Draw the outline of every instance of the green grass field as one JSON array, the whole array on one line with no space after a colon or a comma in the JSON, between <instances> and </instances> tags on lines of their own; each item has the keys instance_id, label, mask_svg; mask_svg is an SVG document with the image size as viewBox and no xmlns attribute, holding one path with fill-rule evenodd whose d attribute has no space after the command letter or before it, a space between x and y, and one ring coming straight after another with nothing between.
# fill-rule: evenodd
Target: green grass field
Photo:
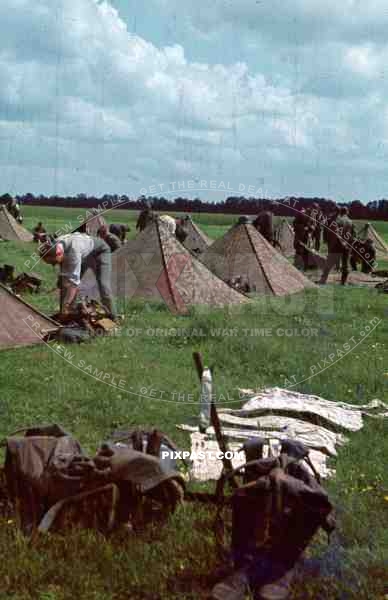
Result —
<instances>
[{"instance_id":1,"label":"green grass field","mask_svg":"<svg viewBox=\"0 0 388 600\"><path fill-rule=\"evenodd\" d=\"M175 428L176 424L190 421L198 415L198 405L184 401L170 402L141 397L140 389L163 391L165 398L172 399L172 394L200 394L191 352L201 350L206 361L215 367L216 394L238 399L237 387L282 386L292 376L301 383L295 389L320 395L325 398L363 404L375 398L387 399L388 379L387 297L373 289L327 286L293 298L289 301L260 299L237 311L219 310L193 310L188 317L173 317L163 305L147 306L139 301L120 305L128 336L97 339L93 343L68 347L75 365L81 358L87 365L126 381L134 393L121 392L90 377L86 371L77 369L44 346L0 352L1 405L0 433L2 438L19 427L42 422L58 422L77 437L89 453L117 426L157 426L171 436L183 449L188 449L189 437ZM92 532L77 532L66 537L50 536L39 539L31 546L20 536L12 520L0 520L0 598L51 600L197 599L206 597L209 587L208 575L217 563L211 526L213 510L187 505L179 509L166 528L149 530L137 537L118 534L107 540ZM388 426L384 421L370 420L362 431L350 436L350 443L342 448L336 461L337 476L326 484L338 511L338 536L344 549L341 555L342 577L315 578L298 582L292 596L299 600L321 598L382 599L387 597L388 565ZM357 337L370 320L382 320L374 331L347 356L315 377L307 379L312 367L352 337ZM31 228L40 219L51 231L65 227L70 218L75 223L80 210L25 207L25 226ZM21 271L35 248L34 244L7 243L0 243L0 263L14 264ZM194 218L209 236L216 238L235 220L233 216L203 214ZM306 327L317 329L319 334L310 337L260 336L244 334L244 330L268 328L300 330ZM42 310L50 312L56 309L57 295L41 293L27 298ZM116 211L107 214L109 222L128 222L135 234L136 213ZM56 276L53 268L40 263L33 270L43 274L45 291L54 287ZM188 335L174 337L154 334L156 329L183 328ZM315 557L327 552L323 535L318 537L310 551ZM231 336L213 335L216 329L235 328L238 334ZM388 223L377 222L374 227L388 240Z\"/></svg>"}]
</instances>

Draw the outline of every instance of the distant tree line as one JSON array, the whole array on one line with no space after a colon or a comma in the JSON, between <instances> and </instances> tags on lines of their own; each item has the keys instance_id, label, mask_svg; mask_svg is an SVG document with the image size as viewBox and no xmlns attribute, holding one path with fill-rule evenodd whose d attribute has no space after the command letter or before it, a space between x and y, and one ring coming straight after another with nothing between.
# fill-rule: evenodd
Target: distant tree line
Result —
<instances>
[{"instance_id":1,"label":"distant tree line","mask_svg":"<svg viewBox=\"0 0 388 600\"><path fill-rule=\"evenodd\" d=\"M308 209L313 203L317 203L322 211L326 214L331 212L335 205L334 201L329 199L316 197L288 197L288 201L284 198L272 199L232 196L217 202L210 202L196 198L192 200L187 198L179 197L172 199L161 197L148 197L142 196L136 199L132 199L125 195L105 195L98 197L81 194L66 197L56 196L35 195L28 193L24 195L16 196L16 200L22 205L39 206L55 206L87 209L101 205L105 202L120 209L137 210L141 209L146 202L151 204L153 209L159 211L170 211L200 213L220 213L252 215L267 207L270 202L274 202L274 214L281 216L292 216L296 214L292 207ZM388 200L382 199L364 205L361 201L355 200L346 205L350 210L350 216L355 219L382 220L388 220ZM10 198L10 194L5 194L0 197L0 204L6 204Z\"/></svg>"}]
</instances>

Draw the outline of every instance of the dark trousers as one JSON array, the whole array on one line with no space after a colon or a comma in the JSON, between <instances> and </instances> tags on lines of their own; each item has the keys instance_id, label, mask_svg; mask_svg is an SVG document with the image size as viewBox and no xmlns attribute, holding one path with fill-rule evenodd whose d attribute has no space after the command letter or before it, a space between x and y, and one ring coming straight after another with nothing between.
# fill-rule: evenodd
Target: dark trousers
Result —
<instances>
[{"instance_id":1,"label":"dark trousers","mask_svg":"<svg viewBox=\"0 0 388 600\"><path fill-rule=\"evenodd\" d=\"M299 243L299 240L295 240L294 246L295 250L294 265L297 269L302 270L306 270L308 266L308 250L307 252L306 247ZM307 244L307 239L306 242Z\"/></svg>"},{"instance_id":2,"label":"dark trousers","mask_svg":"<svg viewBox=\"0 0 388 600\"><path fill-rule=\"evenodd\" d=\"M319 232L315 231L313 237L314 243L314 247L315 251L319 252L320 248L321 238L321 232L319 229Z\"/></svg>"},{"instance_id":3,"label":"dark trousers","mask_svg":"<svg viewBox=\"0 0 388 600\"><path fill-rule=\"evenodd\" d=\"M339 261L341 265L341 282L343 285L346 283L349 272L349 250L346 248L334 251L329 251L325 266L321 278L320 283L326 283L330 272Z\"/></svg>"},{"instance_id":4,"label":"dark trousers","mask_svg":"<svg viewBox=\"0 0 388 600\"><path fill-rule=\"evenodd\" d=\"M350 256L350 265L353 271L357 271L358 269L358 258L357 254L353 251Z\"/></svg>"}]
</instances>

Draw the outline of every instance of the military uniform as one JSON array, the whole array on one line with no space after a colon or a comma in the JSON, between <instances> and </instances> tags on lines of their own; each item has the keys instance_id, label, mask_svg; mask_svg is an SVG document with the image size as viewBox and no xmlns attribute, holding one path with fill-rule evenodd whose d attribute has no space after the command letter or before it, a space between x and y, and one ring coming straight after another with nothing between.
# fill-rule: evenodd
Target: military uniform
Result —
<instances>
[{"instance_id":1,"label":"military uniform","mask_svg":"<svg viewBox=\"0 0 388 600\"><path fill-rule=\"evenodd\" d=\"M309 218L307 214L300 212L295 218L293 223L294 235L294 241L295 257L294 262L295 266L299 269L306 269L307 267L308 258L307 251L305 247L308 242L310 228L309 227Z\"/></svg>"},{"instance_id":2,"label":"military uniform","mask_svg":"<svg viewBox=\"0 0 388 600\"><path fill-rule=\"evenodd\" d=\"M33 230L33 240L38 242L39 241L41 240L41 236L47 232L40 221L35 227Z\"/></svg>"},{"instance_id":3,"label":"military uniform","mask_svg":"<svg viewBox=\"0 0 388 600\"><path fill-rule=\"evenodd\" d=\"M137 222L136 227L140 232L144 230L147 226L148 224L152 222L153 218L153 214L151 210L148 208L144 208L139 215Z\"/></svg>"},{"instance_id":4,"label":"military uniform","mask_svg":"<svg viewBox=\"0 0 388 600\"><path fill-rule=\"evenodd\" d=\"M259 232L268 242L272 244L274 240L273 229L273 216L271 211L265 210L260 213L253 222L254 226Z\"/></svg>"},{"instance_id":5,"label":"military uniform","mask_svg":"<svg viewBox=\"0 0 388 600\"><path fill-rule=\"evenodd\" d=\"M352 269L356 271L358 267L358 263L361 263L361 271L366 274L372 273L376 259L376 251L372 240L369 239L364 241L359 239L353 246L350 261Z\"/></svg>"},{"instance_id":6,"label":"military uniform","mask_svg":"<svg viewBox=\"0 0 388 600\"><path fill-rule=\"evenodd\" d=\"M311 238L313 247L316 252L320 251L321 240L322 234L322 227L323 217L322 213L319 208L319 206L317 206L312 209L310 213L311 221Z\"/></svg>"},{"instance_id":7,"label":"military uniform","mask_svg":"<svg viewBox=\"0 0 388 600\"><path fill-rule=\"evenodd\" d=\"M334 221L328 225L327 234L328 254L325 267L320 280L321 285L326 283L330 272L335 265L340 261L341 269L341 282L343 285L346 283L349 271L349 258L354 237L354 227L350 218L346 214L340 216Z\"/></svg>"}]
</instances>

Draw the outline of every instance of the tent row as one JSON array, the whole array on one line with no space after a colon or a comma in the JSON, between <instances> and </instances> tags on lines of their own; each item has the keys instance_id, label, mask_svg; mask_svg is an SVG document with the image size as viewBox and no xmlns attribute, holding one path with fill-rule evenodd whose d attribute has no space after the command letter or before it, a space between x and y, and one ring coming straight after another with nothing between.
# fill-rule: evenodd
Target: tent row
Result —
<instances>
[{"instance_id":1,"label":"tent row","mask_svg":"<svg viewBox=\"0 0 388 600\"><path fill-rule=\"evenodd\" d=\"M282 253L273 247L252 225L244 221L236 223L220 238L213 242L189 218L183 223L187 233L186 246L179 242L160 218L156 218L148 227L113 253L111 285L114 297L124 299L141 298L149 301L164 302L174 314L187 314L190 307L201 305L219 307L245 304L251 301L250 294L281 296L297 293L316 286L307 277L290 263L287 257L293 246L293 231L285 219L277 230L277 239L281 245ZM54 331L58 326L1 285L0 292L0 312L1 318L0 347L10 347L41 342L41 331ZM80 291L83 297L99 300L100 296L94 272L88 269L82 278ZM20 225L5 213L9 229L20 234ZM36 329L30 328L33 317Z\"/></svg>"},{"instance_id":2,"label":"tent row","mask_svg":"<svg viewBox=\"0 0 388 600\"><path fill-rule=\"evenodd\" d=\"M315 285L288 262L287 258L281 254L259 234L252 225L239 223L232 227L224 236L213 243L198 257L185 248L169 231L160 219L156 219L133 240L129 241L112 255L112 294L119 298L144 298L150 300L164 300L171 310L179 314L187 312L187 308L194 305L220 306L245 303L250 300L242 291L279 296L299 292ZM99 300L99 292L93 271L89 269L84 275L81 285L81 294L91 299ZM243 286L235 285L237 281L243 282Z\"/></svg>"}]
</instances>

